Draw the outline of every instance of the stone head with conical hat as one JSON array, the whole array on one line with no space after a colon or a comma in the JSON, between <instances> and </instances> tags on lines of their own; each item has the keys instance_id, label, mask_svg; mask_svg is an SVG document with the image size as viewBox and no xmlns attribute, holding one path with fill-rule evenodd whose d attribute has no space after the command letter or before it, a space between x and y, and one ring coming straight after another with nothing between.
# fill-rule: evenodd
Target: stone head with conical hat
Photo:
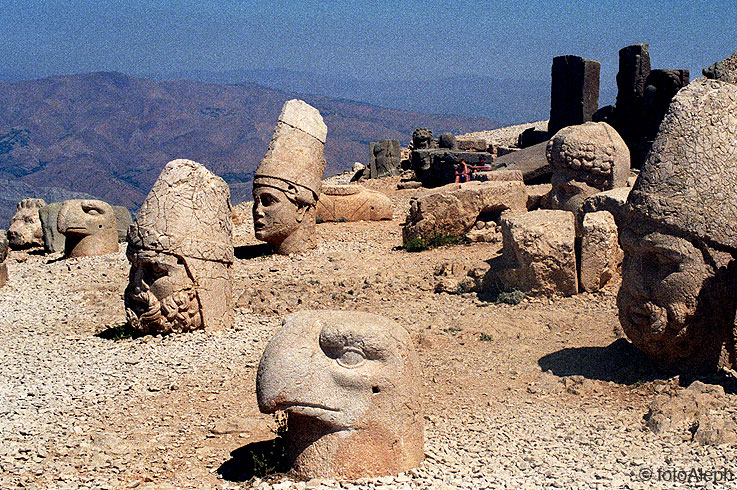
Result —
<instances>
[{"instance_id":1,"label":"stone head with conical hat","mask_svg":"<svg viewBox=\"0 0 737 490\"><path fill-rule=\"evenodd\" d=\"M321 180L325 167L323 152L326 139L327 129L318 110L300 100L293 99L286 102L279 117L272 139L266 154L255 172L253 188L254 205L253 212L255 234L258 239L266 242L279 254L297 253L316 247L315 228L315 205L319 197Z\"/></svg>"},{"instance_id":2,"label":"stone head with conical hat","mask_svg":"<svg viewBox=\"0 0 737 490\"><path fill-rule=\"evenodd\" d=\"M622 270L623 279L618 299L620 321L626 334L636 346L664 365L681 368L711 368L735 362L733 325L737 289L734 284L737 247L737 86L715 80L697 79L682 89L673 99L646 161L625 205L625 219L620 227L620 242L625 252Z\"/></svg>"},{"instance_id":3,"label":"stone head with conical hat","mask_svg":"<svg viewBox=\"0 0 737 490\"><path fill-rule=\"evenodd\" d=\"M226 183L197 162L180 159L168 163L155 183L128 232L128 246L127 255L131 265L129 284L125 292L125 303L129 323L143 333L164 333L230 326L232 322L232 296L230 278L233 258L231 210L229 189Z\"/></svg>"}]
</instances>

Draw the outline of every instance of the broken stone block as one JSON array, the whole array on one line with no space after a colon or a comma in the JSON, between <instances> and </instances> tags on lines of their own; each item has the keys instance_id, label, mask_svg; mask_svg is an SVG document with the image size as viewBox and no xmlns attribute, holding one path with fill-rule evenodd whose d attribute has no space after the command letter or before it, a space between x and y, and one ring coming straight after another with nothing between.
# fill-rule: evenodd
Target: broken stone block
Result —
<instances>
[{"instance_id":1,"label":"broken stone block","mask_svg":"<svg viewBox=\"0 0 737 490\"><path fill-rule=\"evenodd\" d=\"M456 170L464 161L467 165L478 166L489 165L493 159L491 154L483 152L468 152L440 148L414 150L412 154L411 165L418 180L422 183L423 187L432 188L455 182Z\"/></svg>"},{"instance_id":2,"label":"broken stone block","mask_svg":"<svg viewBox=\"0 0 737 490\"><path fill-rule=\"evenodd\" d=\"M549 134L554 134L561 129L567 126L581 124L591 120L598 107L600 65L598 61L586 59L578 56L569 55L554 57L552 66L551 101L550 119L548 125Z\"/></svg>"},{"instance_id":3,"label":"broken stone block","mask_svg":"<svg viewBox=\"0 0 737 490\"><path fill-rule=\"evenodd\" d=\"M457 138L456 142L459 150L469 152L487 152L489 147L489 142L485 139L481 138L471 139L463 139Z\"/></svg>"},{"instance_id":4,"label":"broken stone block","mask_svg":"<svg viewBox=\"0 0 737 490\"><path fill-rule=\"evenodd\" d=\"M392 219L393 214L391 200L383 193L354 184L348 185L324 185L319 199L316 205L317 218L326 221L374 221Z\"/></svg>"},{"instance_id":5,"label":"broken stone block","mask_svg":"<svg viewBox=\"0 0 737 490\"><path fill-rule=\"evenodd\" d=\"M584 214L583 220L580 265L580 286L583 291L597 291L606 285L617 273L622 261L623 253L618 243L618 230L612 214L606 211Z\"/></svg>"},{"instance_id":6,"label":"broken stone block","mask_svg":"<svg viewBox=\"0 0 737 490\"><path fill-rule=\"evenodd\" d=\"M473 175L473 180L482 181L523 181L523 175L520 170L498 169L500 170L483 171L475 172Z\"/></svg>"},{"instance_id":7,"label":"broken stone block","mask_svg":"<svg viewBox=\"0 0 737 490\"><path fill-rule=\"evenodd\" d=\"M503 214L500 220L503 239L503 248L502 257L492 266L484 287L507 291L518 290L530 295L556 295L569 296L578 293L578 286L575 247L575 221L573 213L560 210L537 210L523 214L513 215Z\"/></svg>"},{"instance_id":8,"label":"broken stone block","mask_svg":"<svg viewBox=\"0 0 737 490\"><path fill-rule=\"evenodd\" d=\"M548 182L552 172L552 168L547 159L546 152L547 142L543 142L527 148L508 153L497 158L494 163L497 169L518 170L522 172L525 184L532 184L543 183L547 178Z\"/></svg>"},{"instance_id":9,"label":"broken stone block","mask_svg":"<svg viewBox=\"0 0 737 490\"><path fill-rule=\"evenodd\" d=\"M410 209L403 227L403 240L405 246L413 240L421 240L428 241L440 236L464 236L477 221L496 221L503 211L509 210L513 213L526 213L526 197L524 184L520 181L503 181L481 182L473 181L459 184L451 184L419 194L410 201Z\"/></svg>"},{"instance_id":10,"label":"broken stone block","mask_svg":"<svg viewBox=\"0 0 737 490\"><path fill-rule=\"evenodd\" d=\"M643 138L647 140L653 140L668 109L671 101L678 91L689 83L689 70L685 69L657 69L651 71L647 79L642 101L643 111Z\"/></svg>"},{"instance_id":11,"label":"broken stone block","mask_svg":"<svg viewBox=\"0 0 737 490\"><path fill-rule=\"evenodd\" d=\"M581 207L583 217L587 213L592 213L600 211L606 211L610 213L618 224L623 213L624 207L632 187L618 187L613 189L601 192L588 197L584 200Z\"/></svg>"},{"instance_id":12,"label":"broken stone block","mask_svg":"<svg viewBox=\"0 0 737 490\"><path fill-rule=\"evenodd\" d=\"M400 174L402 169L400 165L401 157L400 144L398 140L392 139L386 139L376 142L370 142L370 149L369 178L373 179L396 175Z\"/></svg>"},{"instance_id":13,"label":"broken stone block","mask_svg":"<svg viewBox=\"0 0 737 490\"><path fill-rule=\"evenodd\" d=\"M527 200L527 207L528 211L531 211L540 208L542 199L551 192L552 188L552 184L546 183L547 184L529 185L526 186Z\"/></svg>"}]
</instances>

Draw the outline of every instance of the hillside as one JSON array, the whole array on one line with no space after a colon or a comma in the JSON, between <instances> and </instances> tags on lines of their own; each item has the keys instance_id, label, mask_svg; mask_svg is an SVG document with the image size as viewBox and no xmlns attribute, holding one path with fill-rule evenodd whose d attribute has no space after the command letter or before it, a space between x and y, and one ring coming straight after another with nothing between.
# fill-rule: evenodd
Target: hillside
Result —
<instances>
[{"instance_id":1,"label":"hillside","mask_svg":"<svg viewBox=\"0 0 737 490\"><path fill-rule=\"evenodd\" d=\"M424 126L440 131L464 132L499 127L493 120L433 115L387 109L367 104L320 96L305 96L266 88L252 83L220 84L183 80L157 81L130 77L119 73L98 72L17 82L0 82L0 177L37 187L51 186L94 195L114 204L136 209L145 197L164 164L174 158L188 158L201 162L231 184L234 203L249 195L251 175L267 148L283 101L295 97L302 98L320 110L328 127L328 141L326 146L327 174L368 158L368 142L385 138L396 138L406 145L414 128Z\"/></svg>"}]
</instances>

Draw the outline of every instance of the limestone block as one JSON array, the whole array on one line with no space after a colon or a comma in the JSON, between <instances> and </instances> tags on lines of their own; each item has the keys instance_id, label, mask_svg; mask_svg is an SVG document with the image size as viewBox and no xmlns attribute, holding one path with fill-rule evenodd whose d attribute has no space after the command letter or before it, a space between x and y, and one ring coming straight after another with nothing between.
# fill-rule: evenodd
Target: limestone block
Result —
<instances>
[{"instance_id":1,"label":"limestone block","mask_svg":"<svg viewBox=\"0 0 737 490\"><path fill-rule=\"evenodd\" d=\"M527 201L527 207L528 211L531 211L540 208L543 197L549 194L552 188L552 184L539 184L535 185L526 185Z\"/></svg>"},{"instance_id":2,"label":"limestone block","mask_svg":"<svg viewBox=\"0 0 737 490\"><path fill-rule=\"evenodd\" d=\"M581 245L580 268L580 286L583 291L597 291L606 285L617 273L622 261L623 253L618 243L618 230L612 214L606 211L600 211L585 214L583 220L583 233Z\"/></svg>"},{"instance_id":3,"label":"limestone block","mask_svg":"<svg viewBox=\"0 0 737 490\"><path fill-rule=\"evenodd\" d=\"M7 233L9 244L12 249L21 249L43 245L43 233L38 212L40 208L46 205L44 200L36 198L25 198L17 204L15 215L11 218Z\"/></svg>"},{"instance_id":4,"label":"limestone block","mask_svg":"<svg viewBox=\"0 0 737 490\"><path fill-rule=\"evenodd\" d=\"M467 139L457 138L457 146L460 151L471 152L487 152L489 147L489 143L485 138Z\"/></svg>"},{"instance_id":5,"label":"limestone block","mask_svg":"<svg viewBox=\"0 0 737 490\"><path fill-rule=\"evenodd\" d=\"M354 184L342 185L323 186L322 192L316 206L317 217L325 221L374 221L392 219L392 207L390 198L382 193Z\"/></svg>"},{"instance_id":6,"label":"limestone block","mask_svg":"<svg viewBox=\"0 0 737 490\"><path fill-rule=\"evenodd\" d=\"M397 474L417 466L424 458L423 439L422 383L419 362L410 337L406 330L390 319L377 315L357 311L305 310L285 317L282 326L266 347L258 367L256 388L259 407L264 414L286 409L287 414L286 453L292 472L301 478L329 478L352 479Z\"/></svg>"},{"instance_id":7,"label":"limestone block","mask_svg":"<svg viewBox=\"0 0 737 490\"><path fill-rule=\"evenodd\" d=\"M473 173L473 180L484 181L523 181L523 175L520 170L500 169L499 170L485 171L481 171Z\"/></svg>"},{"instance_id":8,"label":"limestone block","mask_svg":"<svg viewBox=\"0 0 737 490\"><path fill-rule=\"evenodd\" d=\"M113 209L109 204L99 200L75 199L63 202L59 210L57 218L57 227L59 232L65 236L64 256L71 257L95 256L118 252L118 239L117 224Z\"/></svg>"},{"instance_id":9,"label":"limestone block","mask_svg":"<svg viewBox=\"0 0 737 490\"><path fill-rule=\"evenodd\" d=\"M496 274L504 289L511 290L516 289L531 295L559 295L566 296L577 294L578 288L575 247L575 225L573 212L555 210L538 210L518 215L502 215L500 222L502 230L504 267L491 272Z\"/></svg>"},{"instance_id":10,"label":"limestone block","mask_svg":"<svg viewBox=\"0 0 737 490\"><path fill-rule=\"evenodd\" d=\"M522 172L525 183L537 183L551 175L552 169L548 162L546 155L547 142L543 142L524 149L513 151L503 155L497 158L494 163L499 169L503 168L511 170L518 170Z\"/></svg>"},{"instance_id":11,"label":"limestone block","mask_svg":"<svg viewBox=\"0 0 737 490\"><path fill-rule=\"evenodd\" d=\"M403 240L405 245L415 239L429 240L437 236L462 236L478 221L498 220L499 215L506 210L515 213L526 213L526 197L524 184L520 181L503 181L481 182L474 181L465 183L448 185L421 193L410 201L410 209L403 227Z\"/></svg>"}]
</instances>

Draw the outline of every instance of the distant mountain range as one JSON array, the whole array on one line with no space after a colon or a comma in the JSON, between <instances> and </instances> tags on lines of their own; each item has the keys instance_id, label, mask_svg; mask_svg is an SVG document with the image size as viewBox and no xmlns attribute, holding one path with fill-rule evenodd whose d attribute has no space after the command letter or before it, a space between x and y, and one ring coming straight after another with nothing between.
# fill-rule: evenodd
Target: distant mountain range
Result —
<instances>
[{"instance_id":1,"label":"distant mountain range","mask_svg":"<svg viewBox=\"0 0 737 490\"><path fill-rule=\"evenodd\" d=\"M471 117L486 117L508 125L549 119L550 105L550 80L525 79L521 80L492 78L479 74L471 76L465 75L424 80L396 80L384 81L360 80L355 78L282 69L265 69L261 70L236 70L221 72L195 70L164 74L154 78L180 78L222 83L252 82L275 89L343 98L381 106L434 114L453 114Z\"/></svg>"},{"instance_id":2,"label":"distant mountain range","mask_svg":"<svg viewBox=\"0 0 737 490\"><path fill-rule=\"evenodd\" d=\"M319 95L301 95L294 90L289 92L249 83L225 84L180 79L161 81L131 77L120 73L99 72L85 74L57 76L36 80L0 83L0 179L28 185L33 189L47 187L91 194L116 205L123 205L134 211L142 202L166 162L176 158L187 158L199 161L229 182L234 203L248 198L253 172L266 151L281 107L288 98L301 98L319 109L328 127L328 141L326 147L327 175L349 166L355 161L367 162L369 142L391 137L407 144L415 127L429 127L437 134L444 131L459 133L497 128L500 124L492 119L437 115L383 108L375 105Z\"/></svg>"}]
</instances>

